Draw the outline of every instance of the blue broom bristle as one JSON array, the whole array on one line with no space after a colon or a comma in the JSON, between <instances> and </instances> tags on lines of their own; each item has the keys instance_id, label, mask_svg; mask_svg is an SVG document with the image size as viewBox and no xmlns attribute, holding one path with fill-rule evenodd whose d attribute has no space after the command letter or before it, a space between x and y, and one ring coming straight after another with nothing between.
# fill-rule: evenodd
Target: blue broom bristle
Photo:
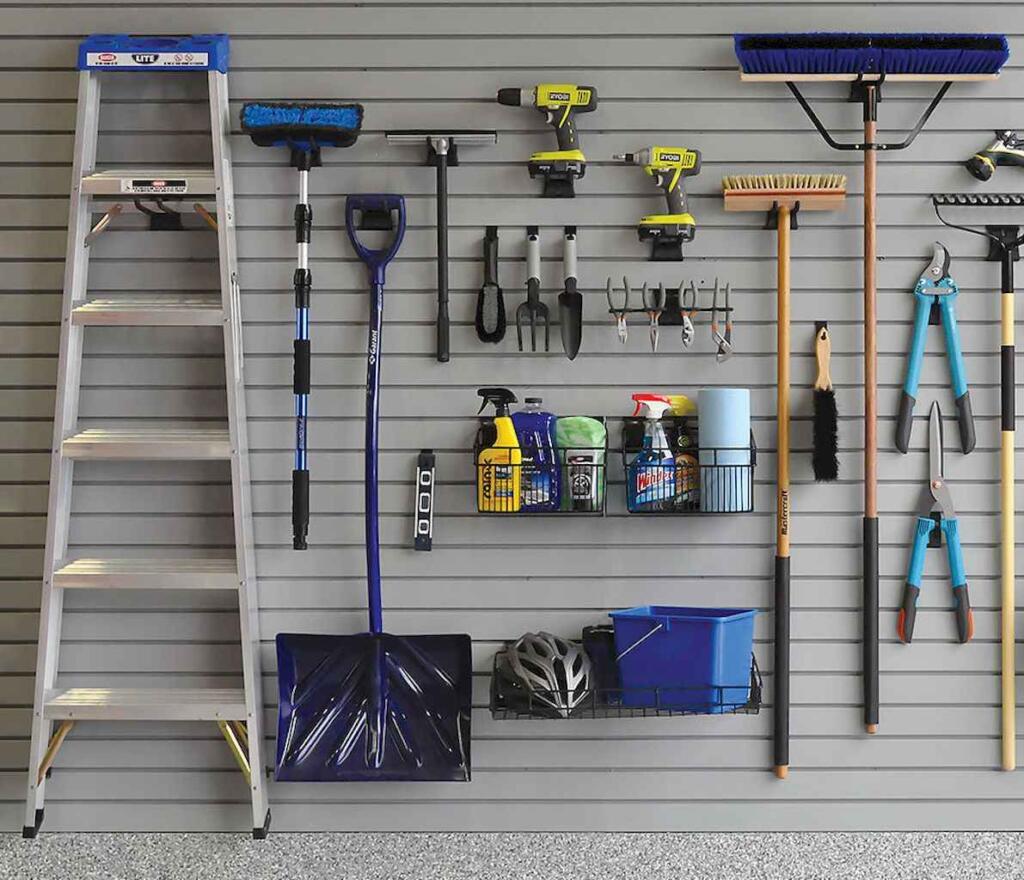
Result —
<instances>
[{"instance_id":1,"label":"blue broom bristle","mask_svg":"<svg viewBox=\"0 0 1024 880\"><path fill-rule=\"evenodd\" d=\"M362 124L363 110L360 104L282 102L260 103L244 103L241 112L241 128L259 146L288 146L294 149L312 151L321 146L348 146L355 142Z\"/></svg>"},{"instance_id":2,"label":"blue broom bristle","mask_svg":"<svg viewBox=\"0 0 1024 880\"><path fill-rule=\"evenodd\" d=\"M801 34L767 33L763 34L738 34L734 36L735 51L743 71L747 73L807 74L822 73L992 74L997 73L1010 56L1005 35L924 33L914 34L842 33L805 33Z\"/></svg>"}]
</instances>

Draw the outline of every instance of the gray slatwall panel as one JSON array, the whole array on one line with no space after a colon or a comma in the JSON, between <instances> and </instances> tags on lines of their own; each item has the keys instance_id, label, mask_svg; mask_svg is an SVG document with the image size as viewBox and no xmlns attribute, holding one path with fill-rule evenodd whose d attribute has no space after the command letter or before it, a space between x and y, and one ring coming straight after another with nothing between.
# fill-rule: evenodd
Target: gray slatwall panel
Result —
<instances>
[{"instance_id":1,"label":"gray slatwall panel","mask_svg":"<svg viewBox=\"0 0 1024 880\"><path fill-rule=\"evenodd\" d=\"M1020 778L990 772L998 760L998 382L995 277L980 245L949 234L978 425L978 452L950 461L977 616L977 641L965 648L952 645L943 560L930 560L914 648L899 646L892 632L925 438L918 424L913 459L881 453L883 734L870 741L859 735L860 292L858 158L828 152L780 86L741 86L726 35L737 29L846 28L854 18L875 29L919 29L921 3L851 4L837 2L595 5L579 0L545 9L547 39L525 34L528 6L382 3L164 3L113 1L84 8L0 2L5 68L0 73L1 262L0 517L0 826L19 826L34 654L75 90L73 51L80 34L98 30L230 30L233 34L233 100L264 97L359 99L367 104L367 128L356 150L330 152L311 180L317 207L313 453L314 550L298 556L287 549L291 423L290 369L293 175L280 156L235 135L250 418L268 730L276 726L275 631L351 631L363 627L359 509L364 276L345 244L338 207L346 191L393 189L409 195L410 233L389 278L381 493L388 624L395 631L470 631L475 638L475 780L471 786L272 786L276 829L541 830L1019 828ZM774 452L774 242L753 216L724 214L717 191L723 172L843 167L852 177L845 209L810 219L794 240L794 460L793 777L783 786L768 777L772 686L770 614L760 616L755 637L769 704L760 717L517 724L493 722L485 712L488 658L501 640L538 626L572 633L610 609L645 601L696 603L714 601L770 610ZM750 384L760 454L756 514L743 519L642 521L623 514L620 463L612 456L609 516L603 520L499 523L472 515L473 390L481 376L540 392L559 409L624 414L630 390ZM200 829L245 827L244 796L228 755L207 726L83 725L67 743L49 791L49 828ZM740 358L716 369L701 335L697 353L680 355L668 328L658 357L647 356L641 327L623 351L603 314L604 275L660 276L634 240L634 219L657 204L640 172L615 167L606 156L653 141L689 143L705 151L705 171L690 186L702 233L664 280L729 275L738 289ZM882 442L888 442L903 365L912 282L937 231L925 194L970 185L958 165L1024 92L1024 67L1011 65L997 84L956 86L912 151L883 158L880 168L880 393ZM235 615L221 597L170 595L144 601L129 595L69 597L62 668L68 683L152 684L164 671L181 683L231 683L238 667ZM78 551L186 553L230 544L227 471L216 465L137 467L80 465L72 538ZM90 329L83 392L83 419L215 420L224 406L215 331L114 331ZM584 355L569 368L559 355L519 356L507 342L484 351L471 332L481 227L503 223L501 279L510 304L522 297L522 225L543 218L545 298L559 285L558 226L578 220L587 315ZM451 177L453 364L431 360L433 180L409 152L383 147L381 130L468 118L501 131L499 147L471 154ZM498 86L565 77L597 85L604 103L581 123L591 168L575 202L538 202L520 160L549 142L536 117L494 106L489 97ZM196 161L208 147L202 91L124 77L109 84L100 148L103 161ZM130 217L97 245L91 278L94 291L215 289L214 243L199 231L152 237ZM844 480L831 488L814 485L808 465L812 322L825 316L833 323ZM437 550L427 558L407 550L412 452L430 442L439 452ZM907 123L927 96L905 84L888 88L882 125ZM812 86L825 121L854 138L858 118L833 89ZM932 334L920 395L949 403L941 341ZM976 9L940 3L944 29L976 29ZM1024 47L1024 12L992 3L1015 48ZM555 36L562 68L550 66Z\"/></svg>"}]
</instances>

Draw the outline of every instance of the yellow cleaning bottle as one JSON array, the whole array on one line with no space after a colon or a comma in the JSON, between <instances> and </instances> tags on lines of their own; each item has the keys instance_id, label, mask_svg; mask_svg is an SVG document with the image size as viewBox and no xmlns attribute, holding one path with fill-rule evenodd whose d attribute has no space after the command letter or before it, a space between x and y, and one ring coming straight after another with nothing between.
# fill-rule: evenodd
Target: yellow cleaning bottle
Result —
<instances>
[{"instance_id":1,"label":"yellow cleaning bottle","mask_svg":"<svg viewBox=\"0 0 1024 880\"><path fill-rule=\"evenodd\" d=\"M477 394L483 398L480 413L489 403L495 406L495 415L491 424L482 429L482 447L477 456L477 481L478 509L482 512L514 513L521 509L522 453L510 414L509 405L518 401L509 389L489 387L478 389Z\"/></svg>"}]
</instances>

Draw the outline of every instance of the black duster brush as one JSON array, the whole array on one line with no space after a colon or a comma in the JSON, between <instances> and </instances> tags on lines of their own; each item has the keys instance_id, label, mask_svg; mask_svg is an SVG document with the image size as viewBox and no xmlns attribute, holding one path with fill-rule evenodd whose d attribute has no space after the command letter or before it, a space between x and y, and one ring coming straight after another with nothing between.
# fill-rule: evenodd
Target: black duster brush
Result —
<instances>
[{"instance_id":1,"label":"black duster brush","mask_svg":"<svg viewBox=\"0 0 1024 880\"><path fill-rule=\"evenodd\" d=\"M813 409L813 447L812 460L815 479L819 481L835 481L838 477L838 433L838 415L835 394L830 373L831 343L827 322L816 322L816 336L815 349L818 371L814 386Z\"/></svg>"}]
</instances>

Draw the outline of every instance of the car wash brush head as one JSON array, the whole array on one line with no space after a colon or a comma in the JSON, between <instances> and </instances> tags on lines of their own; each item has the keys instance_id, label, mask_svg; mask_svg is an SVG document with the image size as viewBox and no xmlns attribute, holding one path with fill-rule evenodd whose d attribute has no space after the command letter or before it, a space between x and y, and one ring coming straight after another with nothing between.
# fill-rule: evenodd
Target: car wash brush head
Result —
<instances>
[{"instance_id":1,"label":"car wash brush head","mask_svg":"<svg viewBox=\"0 0 1024 880\"><path fill-rule=\"evenodd\" d=\"M725 211L769 211L776 207L798 208L802 211L819 210L835 210L841 207L846 195L846 175L835 173L810 174L804 173L788 173L784 174L759 174L726 176L722 179Z\"/></svg>"},{"instance_id":2,"label":"car wash brush head","mask_svg":"<svg viewBox=\"0 0 1024 880\"><path fill-rule=\"evenodd\" d=\"M362 125L363 107L358 104L291 102L245 103L241 111L241 128L259 146L286 146L294 150L317 152L321 146L348 147L355 143Z\"/></svg>"}]
</instances>

